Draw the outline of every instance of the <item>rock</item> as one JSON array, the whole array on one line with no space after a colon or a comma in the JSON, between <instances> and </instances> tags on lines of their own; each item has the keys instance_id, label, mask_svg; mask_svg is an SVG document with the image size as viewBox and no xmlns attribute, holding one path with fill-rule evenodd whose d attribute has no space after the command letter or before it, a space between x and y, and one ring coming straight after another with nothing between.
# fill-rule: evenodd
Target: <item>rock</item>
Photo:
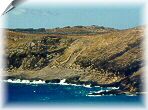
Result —
<instances>
[{"instance_id":1,"label":"rock","mask_svg":"<svg viewBox=\"0 0 148 110\"><path fill-rule=\"evenodd\" d=\"M30 44L31 47L35 46L35 44L36 43L32 42Z\"/></svg>"},{"instance_id":2,"label":"rock","mask_svg":"<svg viewBox=\"0 0 148 110\"><path fill-rule=\"evenodd\" d=\"M67 78L65 82L65 83L69 83L76 84L77 83L78 84L80 76L75 76L73 77Z\"/></svg>"},{"instance_id":3,"label":"rock","mask_svg":"<svg viewBox=\"0 0 148 110\"><path fill-rule=\"evenodd\" d=\"M51 80L45 80L45 83L51 83Z\"/></svg>"},{"instance_id":4,"label":"rock","mask_svg":"<svg viewBox=\"0 0 148 110\"><path fill-rule=\"evenodd\" d=\"M76 76L68 78L67 78L65 82L69 84L73 84L82 85L90 85L91 87L98 86L98 83L95 81L82 81L80 80L80 76Z\"/></svg>"},{"instance_id":5,"label":"rock","mask_svg":"<svg viewBox=\"0 0 148 110\"><path fill-rule=\"evenodd\" d=\"M45 83L60 83L60 79L54 79L52 80L46 80Z\"/></svg>"},{"instance_id":6,"label":"rock","mask_svg":"<svg viewBox=\"0 0 148 110\"><path fill-rule=\"evenodd\" d=\"M120 89L125 92L132 92L130 93L138 92L142 92L143 90L142 86L143 87L142 85L143 83L141 79L141 76L137 75L139 76L134 76L130 78L126 78L121 81L120 84Z\"/></svg>"}]
</instances>

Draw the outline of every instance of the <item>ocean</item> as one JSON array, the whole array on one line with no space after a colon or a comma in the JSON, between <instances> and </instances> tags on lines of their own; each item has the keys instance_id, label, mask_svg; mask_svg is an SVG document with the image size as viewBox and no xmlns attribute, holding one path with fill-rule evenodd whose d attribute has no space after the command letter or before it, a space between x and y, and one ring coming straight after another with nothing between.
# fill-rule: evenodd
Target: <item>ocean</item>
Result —
<instances>
[{"instance_id":1,"label":"ocean","mask_svg":"<svg viewBox=\"0 0 148 110\"><path fill-rule=\"evenodd\" d=\"M54 84L50 84L42 83L38 84L32 83L34 84L28 83L15 83L5 82L6 92L6 104L49 104L53 105L54 104L64 104L62 105L69 104L73 104L86 105L84 104L91 105L97 105L95 106L102 105L111 105L115 104L120 105L139 105L139 106L143 105L143 96L139 95L140 96L134 96L120 95L96 96L89 96L90 93L96 92L104 90L109 90L113 88L105 87L95 87L72 85Z\"/></svg>"}]
</instances>

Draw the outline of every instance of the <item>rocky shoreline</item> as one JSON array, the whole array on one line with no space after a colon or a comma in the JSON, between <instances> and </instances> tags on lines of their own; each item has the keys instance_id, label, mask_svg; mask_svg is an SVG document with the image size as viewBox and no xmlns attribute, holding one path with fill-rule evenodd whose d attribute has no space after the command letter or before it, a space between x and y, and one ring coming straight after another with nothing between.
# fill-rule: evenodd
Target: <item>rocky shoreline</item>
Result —
<instances>
[{"instance_id":1,"label":"rocky shoreline","mask_svg":"<svg viewBox=\"0 0 148 110\"><path fill-rule=\"evenodd\" d=\"M81 26L76 26L74 27L58 28L51 30L46 29L50 33L38 32L40 29L34 33L35 30L16 30L6 29L7 40L6 51L4 56L6 59L6 64L5 73L6 79L10 79L35 80L41 80L46 81L46 83L52 82L53 83L59 83L62 79L66 79L65 82L69 84L82 85L89 85L92 87L98 86L105 87L119 87L119 91L110 91L108 92L121 94L128 93L135 94L135 93L143 91L143 81L144 59L142 55L143 51L142 44L144 33L144 27L141 26L123 30L104 28L106 27L87 26L89 27ZM54 30L54 34L50 34L53 32Z\"/></svg>"},{"instance_id":2,"label":"rocky shoreline","mask_svg":"<svg viewBox=\"0 0 148 110\"><path fill-rule=\"evenodd\" d=\"M68 82L70 81L65 79L59 80L61 79L45 80L46 81L41 80L37 79L39 80L30 80L18 79L12 78L14 79L7 79L2 81L5 82L10 83L14 83L19 84L17 83L24 84L57 84L64 85L79 86L83 86L89 88L96 87L103 88L105 87L110 89L108 90L102 90L101 88L101 90L97 92L93 92L86 95L89 96L110 96L123 95L132 96L143 95L139 92L135 93L124 92L119 89L121 88L116 86L118 85L114 86L108 85L100 85L98 84L94 85L94 82L80 82L76 83Z\"/></svg>"}]
</instances>

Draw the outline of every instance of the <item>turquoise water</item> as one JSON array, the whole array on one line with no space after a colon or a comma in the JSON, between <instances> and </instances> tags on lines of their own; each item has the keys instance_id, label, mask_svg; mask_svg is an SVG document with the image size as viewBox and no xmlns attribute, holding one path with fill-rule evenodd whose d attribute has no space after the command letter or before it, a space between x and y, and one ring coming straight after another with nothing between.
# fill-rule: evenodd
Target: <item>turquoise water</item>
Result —
<instances>
[{"instance_id":1,"label":"turquoise water","mask_svg":"<svg viewBox=\"0 0 148 110\"><path fill-rule=\"evenodd\" d=\"M7 97L6 103L9 104L21 104L19 103L26 104L33 104L31 103L38 104L61 104L80 104L86 105L84 104L90 105L88 104L99 105L104 105L108 104L108 105L112 104L131 105L141 105L143 104L143 100L142 96L128 96L124 95L110 96L88 96L89 93L96 92L102 90L108 90L111 88L94 87L90 88L82 86L63 85L57 84L29 84L11 83L6 83Z\"/></svg>"}]
</instances>

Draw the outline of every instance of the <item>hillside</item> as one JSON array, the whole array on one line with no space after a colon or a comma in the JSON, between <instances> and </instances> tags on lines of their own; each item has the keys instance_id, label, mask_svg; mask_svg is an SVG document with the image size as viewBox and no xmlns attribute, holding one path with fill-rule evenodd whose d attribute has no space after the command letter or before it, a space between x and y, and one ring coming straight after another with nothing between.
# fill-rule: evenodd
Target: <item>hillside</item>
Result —
<instances>
[{"instance_id":1,"label":"hillside","mask_svg":"<svg viewBox=\"0 0 148 110\"><path fill-rule=\"evenodd\" d=\"M91 25L93 26L72 26L74 27L67 26L62 28L56 27L58 28L48 29L43 28L35 29L32 28L22 29L17 28L19 29L9 29L10 31L21 32L35 34L39 34L37 33L44 34L42 33L47 34L53 34L68 35L89 35L100 34L107 33L112 31L116 31L116 29L103 27L104 26Z\"/></svg>"},{"instance_id":2,"label":"hillside","mask_svg":"<svg viewBox=\"0 0 148 110\"><path fill-rule=\"evenodd\" d=\"M142 50L142 41L144 34L144 27L138 27L124 30L120 30L109 28L93 26L76 26L74 27L69 27L50 29L46 29L45 32L35 32L27 31L27 32L19 30L11 29L6 29L7 38L6 53L7 65L6 70L8 74L6 74L10 77L26 79L41 79L45 80L62 79L67 79L66 81L69 83L88 83L92 82L96 85L107 86L119 86L122 92L128 92L132 93L141 91L142 83L143 64Z\"/></svg>"}]
</instances>

